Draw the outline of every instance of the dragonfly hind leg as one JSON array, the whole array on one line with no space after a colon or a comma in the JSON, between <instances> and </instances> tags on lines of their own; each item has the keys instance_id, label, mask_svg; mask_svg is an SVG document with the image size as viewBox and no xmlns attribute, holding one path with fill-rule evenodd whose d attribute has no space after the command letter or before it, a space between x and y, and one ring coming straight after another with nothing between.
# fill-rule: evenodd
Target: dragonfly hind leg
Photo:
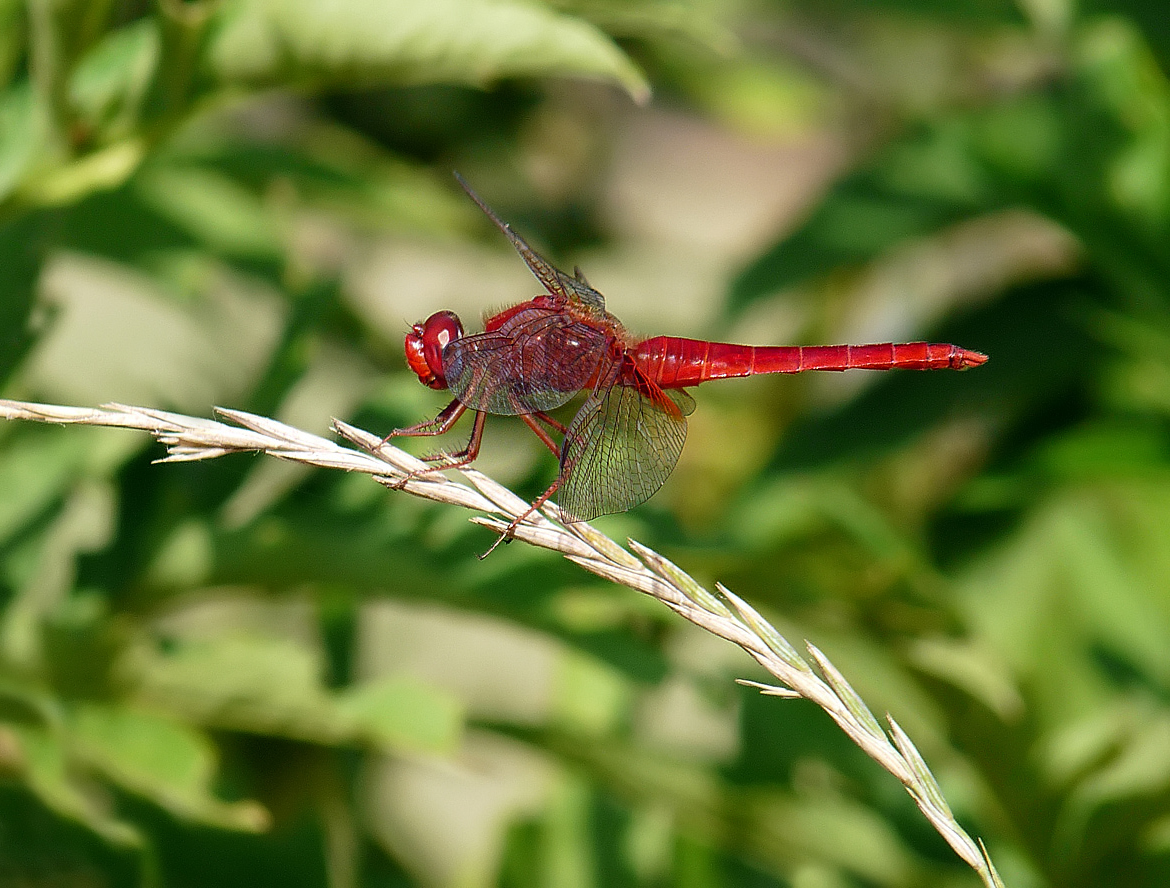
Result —
<instances>
[{"instance_id":1,"label":"dragonfly hind leg","mask_svg":"<svg viewBox=\"0 0 1170 888\"><path fill-rule=\"evenodd\" d=\"M538 419L547 424L556 431L563 435L567 427L543 411L530 414L519 414L521 418L551 452L559 458L560 448L548 432L537 423Z\"/></svg>"},{"instance_id":2,"label":"dragonfly hind leg","mask_svg":"<svg viewBox=\"0 0 1170 888\"><path fill-rule=\"evenodd\" d=\"M489 549L479 556L479 560L484 560L503 543L508 543L515 538L515 530L532 515L538 512L561 486L561 480L559 476L537 499L532 502L526 510L510 522L506 528L500 533Z\"/></svg>"},{"instance_id":3,"label":"dragonfly hind leg","mask_svg":"<svg viewBox=\"0 0 1170 888\"><path fill-rule=\"evenodd\" d=\"M478 557L482 560L489 555L502 543L510 542L514 537L516 528L538 511L560 486L559 478L520 515L512 520L487 551ZM566 426L543 411L539 411L531 414L520 414L520 417L547 447L559 458L560 448L547 431L538 424L537 420L546 424L562 435L566 432Z\"/></svg>"}]
</instances>

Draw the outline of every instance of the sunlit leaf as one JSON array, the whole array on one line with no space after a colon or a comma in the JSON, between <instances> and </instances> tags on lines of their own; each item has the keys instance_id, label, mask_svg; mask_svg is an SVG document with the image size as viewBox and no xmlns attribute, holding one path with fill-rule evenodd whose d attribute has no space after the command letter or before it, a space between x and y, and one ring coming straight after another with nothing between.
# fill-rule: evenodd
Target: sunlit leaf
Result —
<instances>
[{"instance_id":1,"label":"sunlit leaf","mask_svg":"<svg viewBox=\"0 0 1170 888\"><path fill-rule=\"evenodd\" d=\"M8 196L20 182L23 176L38 158L38 153L41 149L44 132L44 109L37 101L28 83L22 83L0 93L0 201Z\"/></svg>"},{"instance_id":2,"label":"sunlit leaf","mask_svg":"<svg viewBox=\"0 0 1170 888\"><path fill-rule=\"evenodd\" d=\"M216 765L213 747L208 738L194 729L148 711L122 707L87 704L79 707L70 720L69 728L77 755L91 767L126 789L149 799L184 819L233 829L258 830L267 826L267 814L256 803L227 803L211 793L211 783Z\"/></svg>"},{"instance_id":3,"label":"sunlit leaf","mask_svg":"<svg viewBox=\"0 0 1170 888\"><path fill-rule=\"evenodd\" d=\"M633 63L601 32L589 24L523 0L437 0L421 4L402 0L392 3L346 0L324 4L300 0L238 0L226 13L225 26L211 50L211 65L225 80L261 84L284 81L342 84L457 82L480 84L503 77L543 75L585 76L613 80L641 99L649 89Z\"/></svg>"},{"instance_id":4,"label":"sunlit leaf","mask_svg":"<svg viewBox=\"0 0 1170 888\"><path fill-rule=\"evenodd\" d=\"M139 192L152 207L182 228L217 251L234 256L270 258L280 255L279 227L273 216L256 196L228 178L213 171L195 168L161 168L146 172L138 181Z\"/></svg>"},{"instance_id":5,"label":"sunlit leaf","mask_svg":"<svg viewBox=\"0 0 1170 888\"><path fill-rule=\"evenodd\" d=\"M1158 54L1159 61L1164 72L1170 75L1170 24L1164 14L1165 9L1159 0L1090 0L1084 4L1086 12L1125 15L1131 17L1149 37Z\"/></svg>"},{"instance_id":6,"label":"sunlit leaf","mask_svg":"<svg viewBox=\"0 0 1170 888\"><path fill-rule=\"evenodd\" d=\"M144 96L158 60L159 44L156 23L150 19L143 19L109 35L85 56L74 73L70 86L71 99L80 115L89 127L104 129L113 125L126 133L136 121L137 106Z\"/></svg>"},{"instance_id":7,"label":"sunlit leaf","mask_svg":"<svg viewBox=\"0 0 1170 888\"><path fill-rule=\"evenodd\" d=\"M251 733L269 734L328 745L373 746L378 748L439 751L452 748L461 726L461 710L450 697L408 680L393 680L356 687L340 696L332 694L319 680L321 664L311 652L293 643L268 639L229 636L213 642L186 642L169 654L156 655L141 677L140 694L152 703L201 724Z\"/></svg>"},{"instance_id":8,"label":"sunlit leaf","mask_svg":"<svg viewBox=\"0 0 1170 888\"><path fill-rule=\"evenodd\" d=\"M339 718L352 724L356 735L385 748L436 753L453 751L459 739L462 726L462 707L455 698L423 684L406 678L388 678L359 685L343 693L336 702Z\"/></svg>"},{"instance_id":9,"label":"sunlit leaf","mask_svg":"<svg viewBox=\"0 0 1170 888\"><path fill-rule=\"evenodd\" d=\"M24 782L46 806L60 815L80 823L114 844L133 847L140 845L142 841L141 833L129 824L114 817L91 795L86 792L84 786L71 771L66 744L60 735L48 729L28 726L13 726L12 730L18 738L24 767Z\"/></svg>"},{"instance_id":10,"label":"sunlit leaf","mask_svg":"<svg viewBox=\"0 0 1170 888\"><path fill-rule=\"evenodd\" d=\"M551 5L559 9L589 19L605 29L607 33L623 37L639 37L647 39L684 38L686 48L693 51L695 44L714 51L730 54L736 46L736 38L726 21L720 20L726 11L718 8L660 0L555 0Z\"/></svg>"}]
</instances>

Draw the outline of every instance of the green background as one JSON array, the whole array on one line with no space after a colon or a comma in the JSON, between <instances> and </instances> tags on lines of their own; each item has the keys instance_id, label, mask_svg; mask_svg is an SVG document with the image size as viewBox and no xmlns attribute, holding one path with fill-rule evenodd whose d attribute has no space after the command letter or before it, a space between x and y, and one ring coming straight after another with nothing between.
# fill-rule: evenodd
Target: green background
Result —
<instances>
[{"instance_id":1,"label":"green background","mask_svg":"<svg viewBox=\"0 0 1170 888\"><path fill-rule=\"evenodd\" d=\"M703 386L680 467L650 503L597 525L655 547L708 585L721 580L795 640L813 640L878 712L891 711L923 751L961 822L983 839L1009 887L1170 883L1170 24L1162 0L791 0L558 0L221 0L0 0L0 376L5 397L84 405L118 401L207 416L215 404L259 412L320 433L336 415L379 433L431 417L446 401L404 369L400 339L409 323L451 307L474 329L482 312L536 295L533 279L451 179L457 168L517 229L566 268L578 263L631 330L771 344L930 339L988 352L990 363L969 373L811 375ZM491 537L462 512L387 491L369 480L239 455L203 464L152 466L164 451L141 433L9 423L0 428L0 886L794 886L973 886L977 883L896 784L812 704L762 697L732 679L764 677L747 657L629 590L605 584L549 553L513 544L478 562ZM550 483L555 461L517 420L491 420L480 468L530 497Z\"/></svg>"}]
</instances>

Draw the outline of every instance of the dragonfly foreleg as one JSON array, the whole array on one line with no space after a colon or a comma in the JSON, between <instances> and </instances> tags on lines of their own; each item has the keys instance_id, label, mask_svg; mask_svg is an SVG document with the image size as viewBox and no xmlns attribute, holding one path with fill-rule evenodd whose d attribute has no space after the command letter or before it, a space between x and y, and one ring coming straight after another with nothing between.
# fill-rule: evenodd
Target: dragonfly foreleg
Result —
<instances>
[{"instance_id":1,"label":"dragonfly foreleg","mask_svg":"<svg viewBox=\"0 0 1170 888\"><path fill-rule=\"evenodd\" d=\"M420 457L425 461L429 462L444 463L440 468L458 468L469 464L477 458L481 445L487 417L487 412L474 411L475 416L471 435L466 446L458 451L447 451L430 454Z\"/></svg>"},{"instance_id":2,"label":"dragonfly foreleg","mask_svg":"<svg viewBox=\"0 0 1170 888\"><path fill-rule=\"evenodd\" d=\"M450 430L467 409L461 401L454 399L433 419L408 427L392 431L379 443L379 447L384 446L392 437L425 437L438 436L444 434Z\"/></svg>"},{"instance_id":3,"label":"dragonfly foreleg","mask_svg":"<svg viewBox=\"0 0 1170 888\"><path fill-rule=\"evenodd\" d=\"M477 458L481 446L487 414L480 411L474 411L475 417L471 435L466 446L458 451L433 453L419 457L422 461L439 463L432 468L408 473L391 485L392 489L402 489L409 482L428 475L432 472L467 466ZM440 435L448 431L468 408L456 399L433 420L405 429L396 430L380 443L379 448L392 437L401 436L427 437Z\"/></svg>"}]
</instances>

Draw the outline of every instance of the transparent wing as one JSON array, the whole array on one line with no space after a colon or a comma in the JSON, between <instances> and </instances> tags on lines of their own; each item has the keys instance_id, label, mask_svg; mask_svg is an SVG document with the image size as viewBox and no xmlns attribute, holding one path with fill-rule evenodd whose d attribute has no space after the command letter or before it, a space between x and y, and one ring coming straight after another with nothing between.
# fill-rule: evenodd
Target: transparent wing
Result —
<instances>
[{"instance_id":1,"label":"transparent wing","mask_svg":"<svg viewBox=\"0 0 1170 888\"><path fill-rule=\"evenodd\" d=\"M575 302L585 308L591 313L604 314L605 309L604 298L600 293L589 286L578 270L577 277L566 275L533 250L524 239L514 232L510 225L501 220L456 171L455 178L469 196L509 240L537 279L541 282L550 294L558 295Z\"/></svg>"},{"instance_id":2,"label":"transparent wing","mask_svg":"<svg viewBox=\"0 0 1170 888\"><path fill-rule=\"evenodd\" d=\"M664 391L638 371L627 367L622 379L604 392L597 388L579 411L566 433L561 460L561 485L557 501L571 520L589 520L601 515L625 511L645 501L660 489L677 464L686 438L686 417L693 409L694 401L683 391Z\"/></svg>"},{"instance_id":3,"label":"transparent wing","mask_svg":"<svg viewBox=\"0 0 1170 888\"><path fill-rule=\"evenodd\" d=\"M513 415L551 410L564 404L592 380L606 351L607 335L596 327L579 322L563 312L532 307L518 313L495 331L462 337L451 342L443 352L444 371L449 388L462 403L471 408L496 414Z\"/></svg>"}]
</instances>

